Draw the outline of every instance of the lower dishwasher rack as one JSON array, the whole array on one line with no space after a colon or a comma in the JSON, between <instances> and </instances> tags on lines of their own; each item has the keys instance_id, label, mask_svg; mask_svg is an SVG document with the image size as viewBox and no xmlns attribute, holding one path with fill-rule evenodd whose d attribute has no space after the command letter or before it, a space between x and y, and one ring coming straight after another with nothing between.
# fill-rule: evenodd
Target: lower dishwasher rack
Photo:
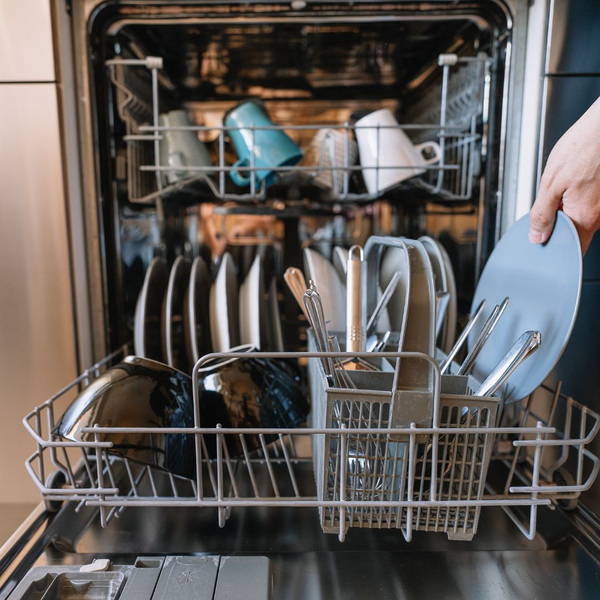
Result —
<instances>
[{"instance_id":1,"label":"lower dishwasher rack","mask_svg":"<svg viewBox=\"0 0 600 600\"><path fill-rule=\"evenodd\" d=\"M440 418L430 427L389 427L362 423L360 430L343 427L313 427L289 429L203 428L196 420L195 427L160 431L172 435L194 435L196 439L196 478L192 481L147 465L139 464L111 452L110 434L140 432L142 428L93 428L105 441L77 442L62 440L52 433L61 411L76 392L87 386L127 353L127 345L98 362L23 418L23 424L38 446L25 465L50 510L57 509L65 501L98 508L102 527L129 507L178 507L217 508L219 526L223 528L235 507L285 507L317 509L328 515L343 542L350 523L363 513L370 515L372 528L400 530L408 542L415 531L446 532L450 539L470 540L477 531L469 528L469 514L491 506L501 507L529 540L535 538L538 507L559 502L575 503L580 494L592 486L600 468L600 460L587 448L600 428L600 415L560 392L560 384L553 389L544 386L518 404L500 403L493 423L486 423L486 429L460 419L440 425ZM370 493L348 498L348 482L353 476L352 457L348 455L349 439L359 431L363 439L376 440L405 435L405 488L400 498ZM477 494L438 494L445 470L440 451L423 453L423 448L448 448L448 438L464 440L467 445L483 433L491 450L491 464L502 472L502 489L485 481ZM320 499L316 489L294 475L297 468L313 462L311 446L327 436L337 438L342 459L337 479L338 493ZM229 456L227 440L231 435L240 440L253 435L259 437L261 449L235 458ZM254 353L257 358L319 358L323 353ZM236 357L235 352L204 356L194 367L194 382L201 364L211 359ZM434 395L439 403L440 374L436 365ZM207 441L216 448L216 457L208 459ZM395 519L379 517L395 512L406 516ZM403 354L379 353L381 357L394 358ZM428 466L430 477L421 475ZM431 441L423 445L424 435Z\"/></svg>"}]
</instances>

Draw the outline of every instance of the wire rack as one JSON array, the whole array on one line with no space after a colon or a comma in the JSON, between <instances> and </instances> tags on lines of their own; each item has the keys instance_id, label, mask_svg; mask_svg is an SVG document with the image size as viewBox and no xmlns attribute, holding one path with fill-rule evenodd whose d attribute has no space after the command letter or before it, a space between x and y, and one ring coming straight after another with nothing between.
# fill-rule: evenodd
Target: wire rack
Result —
<instances>
[{"instance_id":1,"label":"wire rack","mask_svg":"<svg viewBox=\"0 0 600 600\"><path fill-rule=\"evenodd\" d=\"M530 398L521 405L502 408L496 418L509 424L494 424L494 411L479 409L464 421L465 398L439 404L441 380L438 366L427 356L416 353L370 353L381 358L416 358L430 362L435 373L434 392L439 408L430 427L389 427L383 411L361 424L359 436L376 450L387 443L386 456L396 456L395 467L369 472L369 456L361 463L348 451L356 443L357 429L346 418L325 428L315 423L309 428L279 429L203 428L199 422L197 384L194 388L195 427L170 429L92 427L97 441L69 442L52 435L62 404L127 353L125 346L84 372L78 378L28 414L22 422L36 444L36 449L26 462L26 467L50 508L63 501L99 507L102 526L125 509L147 506L166 507L217 507L220 527L236 507L289 507L318 509L343 541L350 525L400 529L406 540L411 540L414 531L444 531L457 539L470 539L481 507L500 506L506 510L529 540L535 536L538 507L566 498L576 498L593 484L599 470L600 462L587 448L600 428L600 416L555 390L545 419L538 418ZM196 478L188 480L153 467L135 463L111 452L110 434L149 433L195 436ZM297 476L297 470L312 463L310 439L314 447L328 436L337 439L338 478L327 482L329 493L322 498L314 487ZM485 454L496 439L495 461L512 466L503 493L483 492ZM554 482L557 460L548 469L543 463L550 451L558 452L562 469L573 463L568 481ZM275 358L368 356L342 353L256 353L256 357ZM199 369L208 359L240 357L235 352L204 356L194 367L193 378L196 385ZM235 458L229 454L229 436L244 452ZM529 520L522 523L513 511L518 507L529 509ZM389 452L390 440L404 435L406 443L397 443L395 452ZM250 451L249 436L260 441L259 450ZM371 490L356 499L347 489ZM207 448L216 448L211 459ZM395 493L380 493L381 488Z\"/></svg>"},{"instance_id":2,"label":"wire rack","mask_svg":"<svg viewBox=\"0 0 600 600\"><path fill-rule=\"evenodd\" d=\"M127 188L129 202L150 204L159 199L186 198L253 203L267 198L268 191L264 182L258 185L252 173L270 171L277 175L279 183L314 184L324 174L331 173L331 187L325 191L317 185L313 187L324 201L369 201L388 194L394 189L407 189L433 199L464 201L472 198L474 185L479 176L482 150L482 133L486 120L490 59L483 54L475 57L459 57L453 53L439 56L440 84L430 90L409 114L407 122L398 126L416 141L437 141L440 146L440 160L435 164L420 164L421 175L375 193L366 192L360 177L365 170L375 170L377 185L385 170L414 170L415 164L380 165L380 157L387 152L379 143L380 131L394 126L361 127L347 122L315 125L291 123L280 125L247 128L251 136L249 165L242 169L250 178L249 189L238 188L229 181L230 172L240 170L228 161L228 137L231 132L241 128L220 126L160 126L160 73L163 58L149 56L144 59L112 59L106 62L110 79L115 89L117 113L125 125ZM315 161L292 166L256 165L256 132L267 129L283 131L293 137L333 130L340 131L344 137L343 151L336 150L325 134ZM213 166L188 164L184 167L165 164L164 153L161 159L161 145L167 132L190 131L214 138ZM375 164L367 167L352 163L350 147L358 128L376 130ZM150 72L150 83L142 86L134 74L141 68ZM182 179L169 183L170 173L183 174Z\"/></svg>"}]
</instances>

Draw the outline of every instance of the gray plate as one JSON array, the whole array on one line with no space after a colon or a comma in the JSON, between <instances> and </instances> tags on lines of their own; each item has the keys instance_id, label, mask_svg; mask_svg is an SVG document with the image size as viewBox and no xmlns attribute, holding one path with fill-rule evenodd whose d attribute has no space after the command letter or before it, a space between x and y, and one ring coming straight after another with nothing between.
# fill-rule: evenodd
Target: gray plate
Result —
<instances>
[{"instance_id":1,"label":"gray plate","mask_svg":"<svg viewBox=\"0 0 600 600\"><path fill-rule=\"evenodd\" d=\"M484 299L488 300L479 323L484 323L496 304L500 304L507 295L511 300L505 312L475 363L472 373L480 380L484 380L501 358L521 334L528 330L539 330L542 336L541 348L512 374L508 381L507 399L521 399L533 392L548 376L560 358L572 332L578 311L582 282L582 259L579 239L574 225L564 213L559 211L554 231L549 241L543 245L533 245L528 240L529 214L522 218L503 236L492 253L479 280L473 301L471 311ZM469 349L475 343L480 327L475 327L468 338Z\"/></svg>"}]
</instances>

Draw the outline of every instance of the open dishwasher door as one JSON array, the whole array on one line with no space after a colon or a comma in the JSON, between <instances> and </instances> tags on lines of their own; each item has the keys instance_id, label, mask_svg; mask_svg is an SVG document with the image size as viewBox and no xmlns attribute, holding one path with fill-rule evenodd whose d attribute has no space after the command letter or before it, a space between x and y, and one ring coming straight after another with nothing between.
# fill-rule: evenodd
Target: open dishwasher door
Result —
<instances>
[{"instance_id":1,"label":"open dishwasher door","mask_svg":"<svg viewBox=\"0 0 600 600\"><path fill-rule=\"evenodd\" d=\"M195 473L182 475L114 453L114 437L137 433L129 422L89 428L87 441L64 440L55 430L72 395L89 388L129 354L146 347L136 319L152 264L187 265L202 257L210 282L220 279L215 259L238 266L232 278L247 294L257 255L270 291L264 334L273 351L307 352L306 321L282 282L285 268L302 266L307 246L334 260L336 249L365 242L370 235L437 238L455 275L454 313L461 328L465 323L478 276L501 234L523 207L516 173L526 168L527 145L520 137L526 72L528 2L451 2L103 2L87 0L56 8L60 47L71 47L78 123L73 145L81 163L80 213L85 267L78 310L90 321L79 347L87 369L71 384L24 417L34 452L26 465L45 502L11 539L0 557L0 598L68 594L144 599L169 597L330 599L335 598L595 598L600 566L598 518L577 499L595 481L599 461L589 449L600 421L588 398L570 398L555 382L516 404L473 401L471 381L458 391L432 383L440 418L418 435L409 427L392 429L390 401L376 388L367 411L351 409L347 423L363 430L355 437L341 433L345 412L330 408L318 416L319 380L311 379L313 412L306 428L243 429L199 422L198 387L194 384L195 418L176 434L193 439ZM361 121L377 111L388 111L414 146L426 148L416 181L397 175L397 185L380 185L385 169L401 171L416 165L388 166L378 146L387 126L376 124L374 165L368 166L360 140ZM186 338L187 363L159 343L152 352L189 375L201 354L229 348L215 335L200 355ZM286 154L264 160L252 148L286 135ZM165 297L176 285L164 275L153 282ZM105 559L106 570L84 576L79 568ZM247 103L259 125L243 123L239 108ZM215 298L207 286L199 286L199 299L219 307ZM437 339L440 350L452 348L455 329ZM189 318L181 300L172 322ZM321 161L310 158L328 145L332 152ZM222 306L232 302L226 274ZM164 319L162 296L151 310ZM173 325L168 341L185 335ZM326 461L317 439L330 444ZM369 167L379 173L374 179L364 176ZM545 31L538 48L541 62ZM305 156L296 162L295 147Z\"/></svg>"}]
</instances>

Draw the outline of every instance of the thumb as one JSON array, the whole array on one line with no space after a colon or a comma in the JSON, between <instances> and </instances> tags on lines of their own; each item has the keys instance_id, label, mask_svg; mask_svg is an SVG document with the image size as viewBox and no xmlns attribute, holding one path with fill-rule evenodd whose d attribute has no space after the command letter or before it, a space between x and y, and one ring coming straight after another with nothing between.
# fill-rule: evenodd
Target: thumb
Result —
<instances>
[{"instance_id":1,"label":"thumb","mask_svg":"<svg viewBox=\"0 0 600 600\"><path fill-rule=\"evenodd\" d=\"M553 229L557 211L561 205L563 193L544 185L543 177L542 180L540 190L532 208L530 214L530 219L529 242L536 244L545 243L549 238Z\"/></svg>"}]
</instances>

